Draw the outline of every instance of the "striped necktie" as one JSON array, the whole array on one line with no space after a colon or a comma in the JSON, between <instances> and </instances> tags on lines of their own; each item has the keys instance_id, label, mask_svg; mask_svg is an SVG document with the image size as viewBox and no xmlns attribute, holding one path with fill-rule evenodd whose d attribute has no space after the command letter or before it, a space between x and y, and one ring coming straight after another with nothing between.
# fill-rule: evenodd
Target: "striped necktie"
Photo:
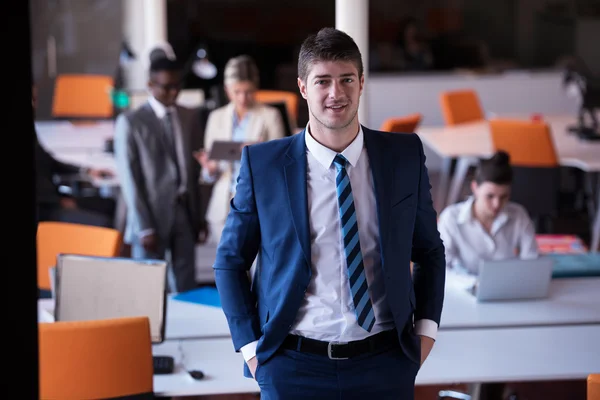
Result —
<instances>
[{"instance_id":1,"label":"striped necktie","mask_svg":"<svg viewBox=\"0 0 600 400\"><path fill-rule=\"evenodd\" d=\"M336 188L341 221L342 233L345 254L350 287L358 323L364 329L370 332L375 322L374 311L370 300L360 245L357 220L350 181L346 170L347 160L342 155L338 154L334 159L337 172L336 179Z\"/></svg>"}]
</instances>

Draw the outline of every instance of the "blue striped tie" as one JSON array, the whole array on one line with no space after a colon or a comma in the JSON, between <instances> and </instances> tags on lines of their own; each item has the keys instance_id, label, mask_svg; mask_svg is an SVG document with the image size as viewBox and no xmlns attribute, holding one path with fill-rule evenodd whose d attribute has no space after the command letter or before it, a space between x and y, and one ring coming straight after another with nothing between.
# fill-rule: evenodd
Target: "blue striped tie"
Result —
<instances>
[{"instance_id":1,"label":"blue striped tie","mask_svg":"<svg viewBox=\"0 0 600 400\"><path fill-rule=\"evenodd\" d=\"M360 245L357 220L350 181L346 169L347 161L342 155L338 154L334 159L337 171L336 182L336 188L341 221L342 234L347 265L347 271L358 323L364 329L370 332L375 322L375 318L373 308L370 299L364 268L362 255Z\"/></svg>"}]
</instances>

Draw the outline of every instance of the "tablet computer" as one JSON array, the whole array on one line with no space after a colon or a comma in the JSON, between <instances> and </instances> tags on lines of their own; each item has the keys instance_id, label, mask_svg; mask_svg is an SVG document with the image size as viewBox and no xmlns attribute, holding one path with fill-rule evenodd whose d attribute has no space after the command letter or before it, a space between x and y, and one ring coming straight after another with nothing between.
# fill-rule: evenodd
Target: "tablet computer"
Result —
<instances>
[{"instance_id":1,"label":"tablet computer","mask_svg":"<svg viewBox=\"0 0 600 400\"><path fill-rule=\"evenodd\" d=\"M230 141L214 141L209 155L209 158L213 160L230 161L237 161L241 159L241 155L243 144L242 142Z\"/></svg>"}]
</instances>

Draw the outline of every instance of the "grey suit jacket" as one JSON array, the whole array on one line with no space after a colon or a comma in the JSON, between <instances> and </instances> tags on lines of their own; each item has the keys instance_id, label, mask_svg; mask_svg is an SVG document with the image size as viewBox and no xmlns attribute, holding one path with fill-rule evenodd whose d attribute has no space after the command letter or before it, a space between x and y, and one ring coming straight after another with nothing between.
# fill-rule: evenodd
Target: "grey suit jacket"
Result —
<instances>
[{"instance_id":1,"label":"grey suit jacket","mask_svg":"<svg viewBox=\"0 0 600 400\"><path fill-rule=\"evenodd\" d=\"M127 220L124 239L128 243L137 243L140 232L152 228L163 242L168 240L173 225L175 205L178 192L176 177L176 165L165 149L162 130L163 126L148 102L136 110L128 111L119 115L116 122L114 142L115 157L123 195L127 206ZM199 129L199 117L196 111L177 105L177 110L183 138L183 152L186 157L187 187L190 223L196 234L200 225L199 204L198 196L200 167L193 156L193 151L202 147L203 138Z\"/></svg>"}]
</instances>

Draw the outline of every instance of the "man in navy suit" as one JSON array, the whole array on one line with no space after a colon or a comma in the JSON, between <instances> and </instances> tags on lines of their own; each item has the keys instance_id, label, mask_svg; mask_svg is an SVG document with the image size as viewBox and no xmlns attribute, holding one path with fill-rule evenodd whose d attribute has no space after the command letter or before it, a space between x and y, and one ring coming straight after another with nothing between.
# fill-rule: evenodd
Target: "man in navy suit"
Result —
<instances>
[{"instance_id":1,"label":"man in navy suit","mask_svg":"<svg viewBox=\"0 0 600 400\"><path fill-rule=\"evenodd\" d=\"M441 316L445 278L444 248L438 232L422 145L417 135L410 133L385 133L371 130L359 124L357 112L364 81L361 53L352 38L339 30L325 28L305 40L301 48L298 64L298 87L309 108L309 123L304 131L291 137L244 147L237 187L223 232L214 266L217 285L236 351L241 351L246 361L245 375L256 379L260 386L262 399L413 399L415 375L432 348ZM251 283L247 274L258 255L256 269ZM414 263L413 275L410 269L411 259Z\"/></svg>"}]
</instances>

